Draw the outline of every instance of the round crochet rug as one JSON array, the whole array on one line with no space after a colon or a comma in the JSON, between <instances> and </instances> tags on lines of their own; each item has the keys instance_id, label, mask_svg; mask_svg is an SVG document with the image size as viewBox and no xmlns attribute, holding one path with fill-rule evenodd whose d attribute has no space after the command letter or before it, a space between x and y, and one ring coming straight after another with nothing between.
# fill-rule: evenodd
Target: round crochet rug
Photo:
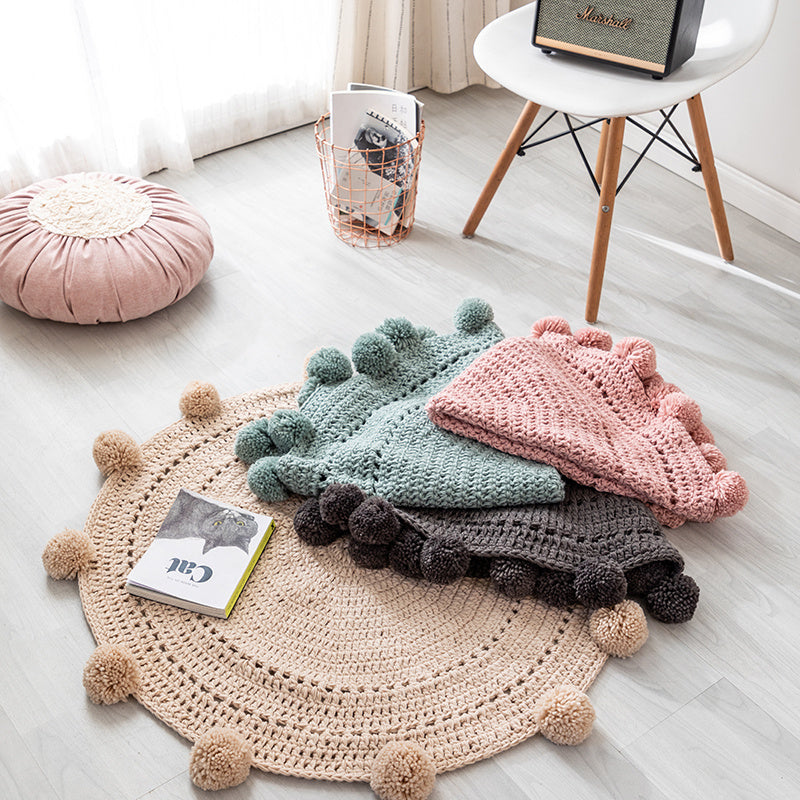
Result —
<instances>
[{"instance_id":1,"label":"round crochet rug","mask_svg":"<svg viewBox=\"0 0 800 800\"><path fill-rule=\"evenodd\" d=\"M437 586L401 577L388 570L366 570L353 565L341 541L327 547L307 547L294 533L292 519L300 499L269 505L259 502L247 487L245 466L233 454L233 442L241 425L281 408L295 407L296 386L282 386L223 400L220 412L205 418L184 417L141 446L143 465L110 473L93 505L84 530L95 547L95 560L78 574L84 612L98 644L127 647L142 673L133 697L178 733L194 742L215 726L236 730L253 749L252 765L269 772L327 780L368 781L376 754L394 740L418 744L431 756L437 772L455 769L508 748L538 732L532 709L542 694L567 683L585 691L608 658L591 639L586 609L556 609L533 600L504 598L484 580L466 578L453 585ZM228 621L129 596L124 587L126 576L152 540L181 487L251 510L273 515L278 525Z\"/></svg>"}]
</instances>

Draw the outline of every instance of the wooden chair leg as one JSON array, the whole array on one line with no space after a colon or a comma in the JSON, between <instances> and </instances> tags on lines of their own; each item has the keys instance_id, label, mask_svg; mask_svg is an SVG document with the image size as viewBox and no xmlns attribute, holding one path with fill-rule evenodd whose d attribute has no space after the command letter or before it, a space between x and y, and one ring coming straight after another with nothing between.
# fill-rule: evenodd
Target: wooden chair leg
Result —
<instances>
[{"instance_id":1,"label":"wooden chair leg","mask_svg":"<svg viewBox=\"0 0 800 800\"><path fill-rule=\"evenodd\" d=\"M506 144L469 217L461 234L466 237L471 237L474 233L521 145L540 109L541 105L528 101L508 139Z\"/></svg>"},{"instance_id":2,"label":"wooden chair leg","mask_svg":"<svg viewBox=\"0 0 800 800\"><path fill-rule=\"evenodd\" d=\"M602 182L602 179L607 147L609 131L610 131L610 120L606 118L601 125L600 138L598 146L597 157L594 175L599 186Z\"/></svg>"},{"instance_id":3,"label":"wooden chair leg","mask_svg":"<svg viewBox=\"0 0 800 800\"><path fill-rule=\"evenodd\" d=\"M606 151L603 160L603 170L597 219L586 302L585 319L589 322L595 322L597 318L602 287L618 179L626 118L618 117L610 120Z\"/></svg>"},{"instance_id":4,"label":"wooden chair leg","mask_svg":"<svg viewBox=\"0 0 800 800\"><path fill-rule=\"evenodd\" d=\"M686 100L698 154L720 254L725 261L733 261L734 255L725 210L720 188L701 98L698 94Z\"/></svg>"}]
</instances>

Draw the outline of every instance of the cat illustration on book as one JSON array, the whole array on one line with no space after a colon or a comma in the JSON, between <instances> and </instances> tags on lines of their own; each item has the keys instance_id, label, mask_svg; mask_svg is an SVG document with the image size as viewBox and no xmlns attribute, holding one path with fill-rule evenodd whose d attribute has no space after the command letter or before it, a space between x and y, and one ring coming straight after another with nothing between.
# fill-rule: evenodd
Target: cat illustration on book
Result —
<instances>
[{"instance_id":1,"label":"cat illustration on book","mask_svg":"<svg viewBox=\"0 0 800 800\"><path fill-rule=\"evenodd\" d=\"M204 554L216 547L236 547L248 554L251 540L258 531L258 524L254 516L248 513L222 506L181 489L175 501L157 534L157 538L170 539L201 538L205 540L203 547Z\"/></svg>"}]
</instances>

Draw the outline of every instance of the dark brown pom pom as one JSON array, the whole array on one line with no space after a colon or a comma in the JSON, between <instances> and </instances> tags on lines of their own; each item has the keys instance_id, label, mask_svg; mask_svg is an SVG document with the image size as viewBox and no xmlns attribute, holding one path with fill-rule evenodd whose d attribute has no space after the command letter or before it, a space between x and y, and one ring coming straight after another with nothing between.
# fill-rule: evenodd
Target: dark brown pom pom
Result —
<instances>
[{"instance_id":1,"label":"dark brown pom pom","mask_svg":"<svg viewBox=\"0 0 800 800\"><path fill-rule=\"evenodd\" d=\"M537 596L543 601L555 607L562 608L572 605L576 602L576 597L574 585L574 577L569 573L559 572L548 570L540 578L537 588Z\"/></svg>"},{"instance_id":2,"label":"dark brown pom pom","mask_svg":"<svg viewBox=\"0 0 800 800\"><path fill-rule=\"evenodd\" d=\"M389 545L376 545L361 542L351 537L347 543L348 551L354 563L361 567L369 569L381 569L388 566L389 550Z\"/></svg>"},{"instance_id":3,"label":"dark brown pom pom","mask_svg":"<svg viewBox=\"0 0 800 800\"><path fill-rule=\"evenodd\" d=\"M576 571L575 580L575 590L578 601L590 608L610 607L620 603L627 596L627 584L625 576L619 564L609 559L597 559L583 562Z\"/></svg>"},{"instance_id":4,"label":"dark brown pom pom","mask_svg":"<svg viewBox=\"0 0 800 800\"><path fill-rule=\"evenodd\" d=\"M470 556L463 544L454 537L436 536L428 539L423 545L420 557L420 562L423 578L439 585L452 583L464 576L469 566Z\"/></svg>"},{"instance_id":5,"label":"dark brown pom pom","mask_svg":"<svg viewBox=\"0 0 800 800\"><path fill-rule=\"evenodd\" d=\"M381 498L371 497L356 508L349 516L349 530L352 537L365 544L378 545L387 545L394 541L400 531L400 524L391 504Z\"/></svg>"},{"instance_id":6,"label":"dark brown pom pom","mask_svg":"<svg viewBox=\"0 0 800 800\"><path fill-rule=\"evenodd\" d=\"M322 546L329 545L345 532L340 527L330 524L323 519L320 513L320 506L318 498L309 498L300 505L295 514L294 521L295 531L301 540L312 546Z\"/></svg>"},{"instance_id":7,"label":"dark brown pom pom","mask_svg":"<svg viewBox=\"0 0 800 800\"><path fill-rule=\"evenodd\" d=\"M646 594L673 574L675 568L672 564L662 561L657 561L635 567L625 572L628 589L628 594L638 596Z\"/></svg>"},{"instance_id":8,"label":"dark brown pom pom","mask_svg":"<svg viewBox=\"0 0 800 800\"><path fill-rule=\"evenodd\" d=\"M496 558L491 560L489 574L493 582L500 592L509 597L518 598L536 594L537 582L542 570L536 565L521 559L511 558Z\"/></svg>"},{"instance_id":9,"label":"dark brown pom pom","mask_svg":"<svg viewBox=\"0 0 800 800\"><path fill-rule=\"evenodd\" d=\"M325 521L331 524L346 527L350 516L356 508L364 502L365 498L363 491L357 485L336 483L328 486L319 497L320 513Z\"/></svg>"},{"instance_id":10,"label":"dark brown pom pom","mask_svg":"<svg viewBox=\"0 0 800 800\"><path fill-rule=\"evenodd\" d=\"M408 526L401 526L401 530L396 539L389 548L389 566L395 571L404 576L415 578L423 577L420 561L422 549L426 539Z\"/></svg>"},{"instance_id":11,"label":"dark brown pom pom","mask_svg":"<svg viewBox=\"0 0 800 800\"><path fill-rule=\"evenodd\" d=\"M699 599L699 588L694 580L689 576L682 573L663 582L648 593L646 597L647 605L651 613L657 620L667 623L680 623L688 621L694 615Z\"/></svg>"}]
</instances>

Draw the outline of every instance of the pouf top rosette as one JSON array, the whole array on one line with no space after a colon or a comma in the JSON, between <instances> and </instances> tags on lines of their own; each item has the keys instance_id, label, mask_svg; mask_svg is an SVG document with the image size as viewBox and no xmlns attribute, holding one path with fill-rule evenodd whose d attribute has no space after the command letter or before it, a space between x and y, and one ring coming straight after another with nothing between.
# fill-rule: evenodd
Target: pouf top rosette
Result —
<instances>
[{"instance_id":1,"label":"pouf top rosette","mask_svg":"<svg viewBox=\"0 0 800 800\"><path fill-rule=\"evenodd\" d=\"M209 224L191 204L172 189L134 177L96 172L74 174L43 180L10 194L0 200L0 300L34 318L82 324L126 321L144 317L181 299L198 284L208 268L214 252Z\"/></svg>"}]
</instances>

